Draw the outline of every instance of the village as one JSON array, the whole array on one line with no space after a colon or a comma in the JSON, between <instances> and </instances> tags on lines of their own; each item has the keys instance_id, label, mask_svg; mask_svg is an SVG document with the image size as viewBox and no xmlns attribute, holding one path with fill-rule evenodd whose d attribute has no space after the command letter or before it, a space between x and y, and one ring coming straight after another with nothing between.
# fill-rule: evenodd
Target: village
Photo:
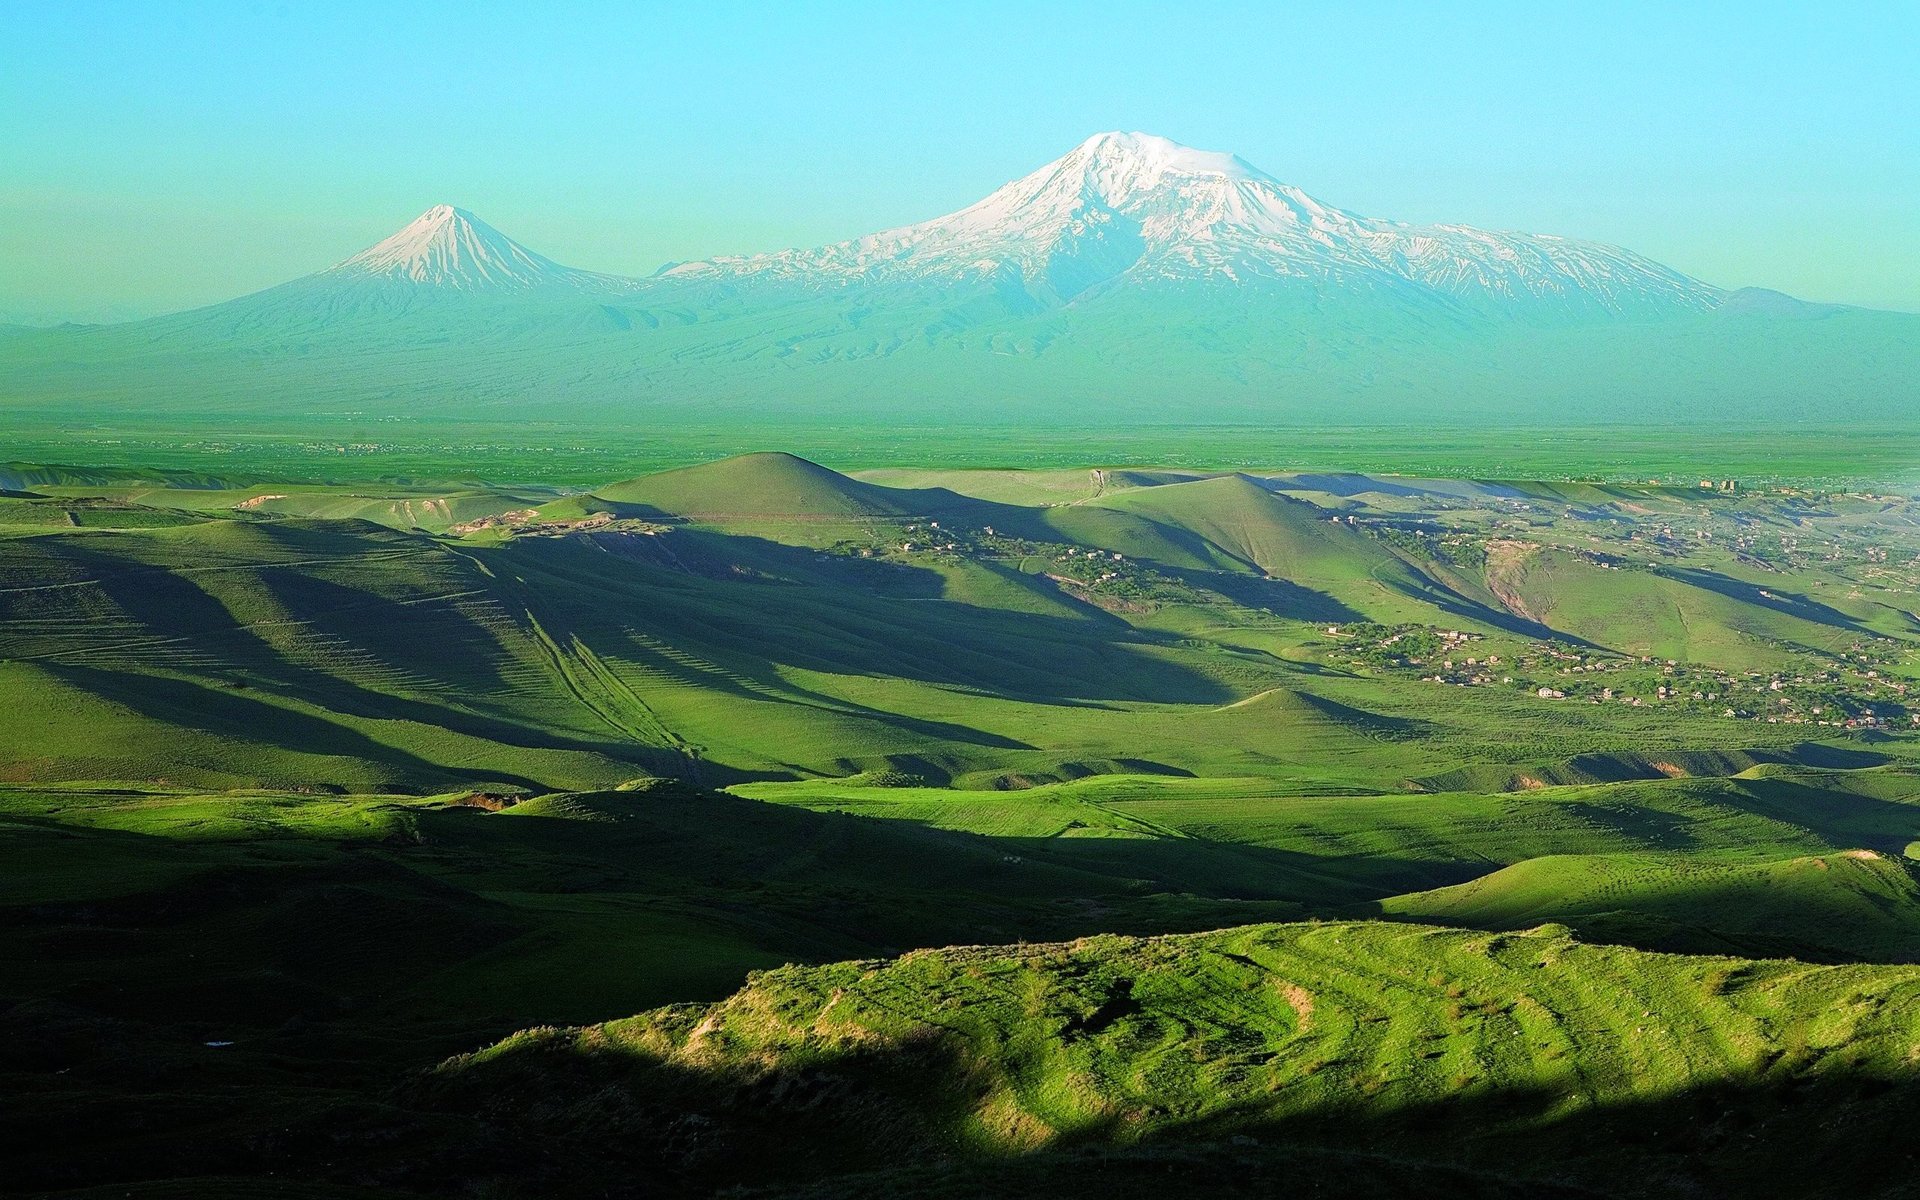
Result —
<instances>
[{"instance_id":1,"label":"village","mask_svg":"<svg viewBox=\"0 0 1920 1200\"><path fill-rule=\"evenodd\" d=\"M1798 671L1732 671L1648 655L1631 656L1552 640L1527 641L1499 653L1485 634L1427 626L1360 624L1325 626L1329 661L1366 673L1386 673L1440 686L1498 688L1543 701L1663 708L1696 716L1856 730L1920 726L1920 711L1908 703L1912 686L1889 669L1913 657L1907 646L1888 638L1863 639L1830 656L1815 657Z\"/></svg>"}]
</instances>

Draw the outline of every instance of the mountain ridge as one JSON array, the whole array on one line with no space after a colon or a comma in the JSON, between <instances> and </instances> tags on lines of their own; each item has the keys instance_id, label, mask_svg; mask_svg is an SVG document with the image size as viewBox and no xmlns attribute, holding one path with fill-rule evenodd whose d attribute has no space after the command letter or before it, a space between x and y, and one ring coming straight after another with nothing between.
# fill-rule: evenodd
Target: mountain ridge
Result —
<instances>
[{"instance_id":1,"label":"mountain ridge","mask_svg":"<svg viewBox=\"0 0 1920 1200\"><path fill-rule=\"evenodd\" d=\"M1920 317L1806 303L1749 288L1729 293L1620 248L1572 239L1380 221L1325 204L1235 157L1140 134L1104 133L956 213L823 247L674 264L643 280L561 266L451 205L434 206L396 233L322 271L225 303L126 325L16 332L0 337L0 397L54 411L256 413L405 409L411 418L499 411L583 421L674 414L751 419L830 413L958 424L1047 422L1562 422L1574 411L1587 423L1914 417L1920 366Z\"/></svg>"},{"instance_id":2,"label":"mountain ridge","mask_svg":"<svg viewBox=\"0 0 1920 1200\"><path fill-rule=\"evenodd\" d=\"M950 284L991 282L1011 271L1028 293L1041 302L1067 303L1096 286L1132 276L1132 282L1222 279L1238 284L1300 280L1316 285L1414 288L1452 302L1483 302L1487 297L1573 307L1587 316L1706 311L1725 293L1621 248L1554 236L1485 231L1462 225L1418 226L1365 217L1323 203L1230 154L1197 150L1149 134L1108 132L950 215L817 248L718 258L675 266L660 277L750 283L757 277L813 277L866 285L922 281Z\"/></svg>"}]
</instances>

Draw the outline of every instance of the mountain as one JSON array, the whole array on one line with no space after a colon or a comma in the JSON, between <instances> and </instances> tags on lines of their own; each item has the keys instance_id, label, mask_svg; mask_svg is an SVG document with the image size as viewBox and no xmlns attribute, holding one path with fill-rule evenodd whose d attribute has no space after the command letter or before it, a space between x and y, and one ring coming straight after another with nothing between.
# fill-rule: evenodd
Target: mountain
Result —
<instances>
[{"instance_id":1,"label":"mountain","mask_svg":"<svg viewBox=\"0 0 1920 1200\"><path fill-rule=\"evenodd\" d=\"M1333 207L1277 180L1233 155L1195 150L1154 135L1114 132L1093 136L1066 156L949 216L818 249L682 264L663 273L668 280L795 280L809 287L923 285L962 290L981 286L1014 289L1039 307L1070 302L1106 288L1200 281L1244 292L1290 290L1385 292L1508 315L1655 316L1708 311L1722 301L1722 291L1617 247L1545 236L1485 232L1460 225L1414 226L1363 217Z\"/></svg>"},{"instance_id":2,"label":"mountain","mask_svg":"<svg viewBox=\"0 0 1920 1200\"><path fill-rule=\"evenodd\" d=\"M222 419L319 411L567 421L848 418L957 425L1198 423L1563 424L1840 420L1911 421L1920 392L1920 316L1820 305L1752 289L1730 294L1621 248L1563 238L1366 218L1318 200L1239 159L1139 133L1107 133L951 215L823 247L676 264L640 280L561 266L452 206L431 208L395 234L326 270L225 304L126 325L12 332L0 339L0 400L63 422L73 414L192 413Z\"/></svg>"},{"instance_id":3,"label":"mountain","mask_svg":"<svg viewBox=\"0 0 1920 1200\"><path fill-rule=\"evenodd\" d=\"M348 342L348 349L382 347L397 335L403 344L453 335L470 339L530 325L548 329L578 324L580 317L604 302L630 294L637 281L563 266L510 238L465 209L442 204L430 208L389 237L324 270L248 296L130 327L182 342L215 337L252 346L296 345L304 350L313 338Z\"/></svg>"},{"instance_id":4,"label":"mountain","mask_svg":"<svg viewBox=\"0 0 1920 1200\"><path fill-rule=\"evenodd\" d=\"M314 277L327 283L361 281L472 291L497 290L525 290L562 287L621 287L627 282L614 277L566 268L524 247L465 210L441 204L426 211L395 234Z\"/></svg>"}]
</instances>

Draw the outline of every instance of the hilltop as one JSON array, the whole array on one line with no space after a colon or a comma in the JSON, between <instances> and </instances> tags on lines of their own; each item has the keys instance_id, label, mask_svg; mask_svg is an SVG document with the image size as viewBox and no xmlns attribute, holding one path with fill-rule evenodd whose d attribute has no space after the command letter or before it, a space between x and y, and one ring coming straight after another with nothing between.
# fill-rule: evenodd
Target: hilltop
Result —
<instances>
[{"instance_id":1,"label":"hilltop","mask_svg":"<svg viewBox=\"0 0 1920 1200\"><path fill-rule=\"evenodd\" d=\"M1335 514L1304 501L1277 493L1243 474L1129 488L1103 497L1091 503L1140 516L1199 536L1220 553L1224 562L1276 577L1314 582L1329 574L1340 576L1363 574L1389 556L1379 544L1335 520Z\"/></svg>"},{"instance_id":2,"label":"hilltop","mask_svg":"<svg viewBox=\"0 0 1920 1200\"><path fill-rule=\"evenodd\" d=\"M596 497L619 504L641 506L662 513L693 518L805 518L842 519L864 517L901 518L926 512L964 503L959 497L947 494L935 496L858 481L792 454L764 451L620 482L593 489Z\"/></svg>"},{"instance_id":3,"label":"hilltop","mask_svg":"<svg viewBox=\"0 0 1920 1200\"><path fill-rule=\"evenodd\" d=\"M1571 925L1597 938L1708 952L1735 947L1826 961L1863 957L1877 961L1915 961L1920 953L1920 887L1908 862L1865 849L1761 863L1704 863L1677 856L1637 855L1547 856L1524 861L1468 883L1384 901L1382 911L1402 918L1490 928L1522 928L1549 921Z\"/></svg>"},{"instance_id":4,"label":"hilltop","mask_svg":"<svg viewBox=\"0 0 1920 1200\"><path fill-rule=\"evenodd\" d=\"M838 1194L1151 1195L1147 1178L1222 1179L1228 1194L1258 1194L1278 1184L1355 1195L1429 1194L1662 1196L1685 1192L1789 1197L1827 1189L1891 1196L1877 1145L1915 1111L1905 1010L1920 993L1914 968L1817 969L1777 962L1664 956L1582 945L1554 926L1502 936L1338 922L1150 939L1101 937L1054 945L933 949L898 958L761 972L720 1003L677 1006L589 1028L533 1030L441 1066L429 1091L436 1103L506 1121L552 1145L547 1160L564 1160L573 1144L620 1145L625 1166L696 1191L717 1181L817 1185ZM1813 1154L1802 1139L1817 1125L1827 1132Z\"/></svg>"}]
</instances>

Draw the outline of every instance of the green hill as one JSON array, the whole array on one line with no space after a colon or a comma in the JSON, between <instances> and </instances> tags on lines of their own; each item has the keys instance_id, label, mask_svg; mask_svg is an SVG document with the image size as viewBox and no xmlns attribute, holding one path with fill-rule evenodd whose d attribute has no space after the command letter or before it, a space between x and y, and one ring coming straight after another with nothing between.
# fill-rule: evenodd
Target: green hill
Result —
<instances>
[{"instance_id":1,"label":"green hill","mask_svg":"<svg viewBox=\"0 0 1920 1200\"><path fill-rule=\"evenodd\" d=\"M1824 960L1912 961L1920 957L1920 887L1909 864L1866 849L1760 863L1730 863L1651 855L1551 856L1527 860L1467 883L1384 901L1381 911L1401 918L1491 929L1517 929L1548 921L1565 923L1592 937L1671 949L1777 954Z\"/></svg>"},{"instance_id":2,"label":"green hill","mask_svg":"<svg viewBox=\"0 0 1920 1200\"><path fill-rule=\"evenodd\" d=\"M1330 515L1305 502L1271 492L1245 476L1231 475L1124 491L1104 497L1094 503L1148 518L1199 535L1229 560L1269 575L1304 581L1357 579L1390 557L1381 547L1346 527L1333 524Z\"/></svg>"},{"instance_id":3,"label":"green hill","mask_svg":"<svg viewBox=\"0 0 1920 1200\"><path fill-rule=\"evenodd\" d=\"M136 484L181 489L221 489L231 485L223 477L199 471L122 466L79 466L11 461L0 463L0 486L9 490L28 490L47 487L111 487Z\"/></svg>"},{"instance_id":4,"label":"green hill","mask_svg":"<svg viewBox=\"0 0 1920 1200\"><path fill-rule=\"evenodd\" d=\"M1500 936L1362 923L1260 927L1154 939L1103 937L1053 945L925 950L901 958L762 972L718 1004L676 1006L586 1029L536 1029L443 1065L428 1093L436 1105L512 1124L562 1158L576 1146L620 1144L627 1167L695 1191L715 1183L813 1184L834 1195L1143 1195L1144 1178L1181 1179L1195 1154L1207 1179L1210 1153L1230 1154L1243 1195L1277 1186L1342 1195L1721 1195L1892 1194L1877 1144L1911 1118L1919 1095L1908 1068L1920 974L1914 967L1818 968L1779 962L1671 956L1579 944L1556 926Z\"/></svg>"},{"instance_id":5,"label":"green hill","mask_svg":"<svg viewBox=\"0 0 1920 1200\"><path fill-rule=\"evenodd\" d=\"M792 455L748 455L581 492L399 478L350 485L76 474L0 496L0 961L0 1190L59 1195L256 1195L297 1177L313 1196L939 1196L1700 1196L1903 1195L1915 1176L1901 1150L1919 1112L1920 766L1919 514L1884 494L1137 471L840 474Z\"/></svg>"},{"instance_id":6,"label":"green hill","mask_svg":"<svg viewBox=\"0 0 1920 1200\"><path fill-rule=\"evenodd\" d=\"M809 518L813 519L896 518L926 514L928 495L859 481L794 455L782 453L754 453L620 482L595 489L594 494L604 500L690 518ZM934 494L950 508L961 499L946 493Z\"/></svg>"},{"instance_id":7,"label":"green hill","mask_svg":"<svg viewBox=\"0 0 1920 1200\"><path fill-rule=\"evenodd\" d=\"M1512 616L1471 579L1451 578L1414 563L1335 514L1306 501L1275 492L1244 475L1235 474L1110 493L1077 509L1053 510L1051 516L1089 510L1108 510L1146 521L1180 548L1170 555L1136 539L1134 552L1178 567L1190 564L1258 574L1337 603L1337 611L1304 606L1299 615L1310 620L1366 618L1379 621L1469 622L1496 626L1514 623Z\"/></svg>"},{"instance_id":8,"label":"green hill","mask_svg":"<svg viewBox=\"0 0 1920 1200\"><path fill-rule=\"evenodd\" d=\"M1724 570L1688 569L1658 563L1651 569L1614 569L1560 549L1510 544L1489 555L1487 584L1517 612L1563 633L1631 655L1718 663L1732 668L1778 668L1782 647L1825 647L1847 639L1880 634L1910 635L1920 629L1913 614L1895 605L1858 615L1823 597L1812 596L1763 574L1756 581Z\"/></svg>"},{"instance_id":9,"label":"green hill","mask_svg":"<svg viewBox=\"0 0 1920 1200\"><path fill-rule=\"evenodd\" d=\"M1441 792L1462 791L1484 792L1533 790L1539 788L1668 778L1737 776L1774 766L1827 768L1849 770L1883 765L1892 760L1873 749L1810 742L1773 748L1669 749L1657 752L1610 751L1581 754L1562 759L1522 764L1500 763L1478 764L1415 780L1421 787Z\"/></svg>"}]
</instances>

